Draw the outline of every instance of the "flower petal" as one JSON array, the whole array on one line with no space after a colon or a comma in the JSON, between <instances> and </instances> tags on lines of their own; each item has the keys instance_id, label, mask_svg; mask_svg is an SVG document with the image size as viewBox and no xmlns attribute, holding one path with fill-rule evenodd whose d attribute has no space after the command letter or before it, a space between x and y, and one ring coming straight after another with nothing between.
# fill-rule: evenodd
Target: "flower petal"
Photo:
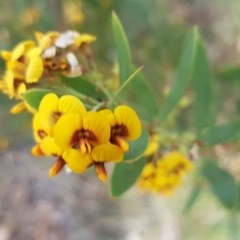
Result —
<instances>
[{"instance_id":1,"label":"flower petal","mask_svg":"<svg viewBox=\"0 0 240 240\"><path fill-rule=\"evenodd\" d=\"M18 114L23 112L27 109L26 108L25 102L21 102L13 106L10 110L11 113L14 114Z\"/></svg>"},{"instance_id":2,"label":"flower petal","mask_svg":"<svg viewBox=\"0 0 240 240\"><path fill-rule=\"evenodd\" d=\"M40 104L39 108L39 112L41 116L41 120L42 124L46 126L55 124L58 116L56 115L59 113L58 106L59 99L57 95L53 93L49 93L44 96Z\"/></svg>"},{"instance_id":3,"label":"flower petal","mask_svg":"<svg viewBox=\"0 0 240 240\"><path fill-rule=\"evenodd\" d=\"M104 110L100 110L98 113L102 114L105 118L107 118L108 121L111 127L115 126L117 124L116 121L115 117L113 113L110 109L102 109Z\"/></svg>"},{"instance_id":4,"label":"flower petal","mask_svg":"<svg viewBox=\"0 0 240 240\"><path fill-rule=\"evenodd\" d=\"M61 156L63 152L63 150L57 145L52 137L46 136L40 143L39 142L40 148L42 152L45 156Z\"/></svg>"},{"instance_id":5,"label":"flower petal","mask_svg":"<svg viewBox=\"0 0 240 240\"><path fill-rule=\"evenodd\" d=\"M71 95L63 95L59 100L59 109L60 113L64 114L69 113L75 113L84 114L86 111L84 104L76 97L75 97Z\"/></svg>"},{"instance_id":6,"label":"flower petal","mask_svg":"<svg viewBox=\"0 0 240 240\"><path fill-rule=\"evenodd\" d=\"M35 46L35 43L32 41L24 41L26 42L22 42L15 46L13 50L12 49L12 53L11 60L13 61L17 60L28 51Z\"/></svg>"},{"instance_id":7,"label":"flower petal","mask_svg":"<svg viewBox=\"0 0 240 240\"><path fill-rule=\"evenodd\" d=\"M32 123L34 135L35 141L39 143L40 142L41 142L43 138L49 135L50 129L50 124L48 127L44 126L43 125L41 121L40 114L38 113L36 113L33 118L33 122Z\"/></svg>"},{"instance_id":8,"label":"flower petal","mask_svg":"<svg viewBox=\"0 0 240 240\"><path fill-rule=\"evenodd\" d=\"M71 148L73 143L72 141L75 133L82 128L82 118L79 114L73 113L72 114L68 114L61 117L56 124L54 130L54 139L57 144L60 148L65 149Z\"/></svg>"},{"instance_id":9,"label":"flower petal","mask_svg":"<svg viewBox=\"0 0 240 240\"><path fill-rule=\"evenodd\" d=\"M81 173L85 172L88 168L93 162L91 156L88 154L80 154L80 152L74 149L69 149L65 151L64 150L62 158L63 156L63 158L66 162L68 166L73 172L77 173Z\"/></svg>"},{"instance_id":10,"label":"flower petal","mask_svg":"<svg viewBox=\"0 0 240 240\"><path fill-rule=\"evenodd\" d=\"M123 151L117 146L113 144L109 143L105 144L99 145L93 148L91 154L92 157L95 162L107 162L111 161L116 162L121 161L123 158Z\"/></svg>"},{"instance_id":11,"label":"flower petal","mask_svg":"<svg viewBox=\"0 0 240 240\"><path fill-rule=\"evenodd\" d=\"M35 83L39 81L43 73L43 62L40 56L36 56L31 58L27 67L26 74L26 82L29 83Z\"/></svg>"},{"instance_id":12,"label":"flower petal","mask_svg":"<svg viewBox=\"0 0 240 240\"><path fill-rule=\"evenodd\" d=\"M83 129L88 131L93 132L95 139L92 141L90 141L93 146L95 146L99 144L106 143L109 141L110 137L110 126L109 124L102 115L96 112L89 112L85 114L83 118Z\"/></svg>"},{"instance_id":13,"label":"flower petal","mask_svg":"<svg viewBox=\"0 0 240 240\"><path fill-rule=\"evenodd\" d=\"M57 175L63 168L66 164L66 163L60 156L55 162L51 168L50 167L49 173L49 177L53 177Z\"/></svg>"},{"instance_id":14,"label":"flower petal","mask_svg":"<svg viewBox=\"0 0 240 240\"><path fill-rule=\"evenodd\" d=\"M106 182L107 180L107 173L105 168L104 163L94 163L95 170L98 177L102 182Z\"/></svg>"},{"instance_id":15,"label":"flower petal","mask_svg":"<svg viewBox=\"0 0 240 240\"><path fill-rule=\"evenodd\" d=\"M122 105L115 108L114 113L116 120L117 124L125 126L127 130L127 134L126 139L131 140L135 140L140 137L141 133L141 123L135 111L131 108L127 106L123 105Z\"/></svg>"}]
</instances>

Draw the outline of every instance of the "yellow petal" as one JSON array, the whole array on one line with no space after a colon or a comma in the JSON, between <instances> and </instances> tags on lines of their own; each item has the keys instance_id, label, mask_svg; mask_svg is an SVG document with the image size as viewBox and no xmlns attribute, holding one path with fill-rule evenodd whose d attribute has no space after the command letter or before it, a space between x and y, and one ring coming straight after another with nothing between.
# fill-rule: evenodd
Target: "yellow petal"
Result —
<instances>
[{"instance_id":1,"label":"yellow petal","mask_svg":"<svg viewBox=\"0 0 240 240\"><path fill-rule=\"evenodd\" d=\"M35 36L38 42L39 47L44 50L45 49L51 46L52 45L59 34L56 32L49 32L46 34L41 33L39 32L35 32Z\"/></svg>"},{"instance_id":2,"label":"yellow petal","mask_svg":"<svg viewBox=\"0 0 240 240\"><path fill-rule=\"evenodd\" d=\"M96 40L96 37L92 35L88 34L82 34L78 36L75 40L75 44L80 47L83 43L90 43Z\"/></svg>"},{"instance_id":3,"label":"yellow petal","mask_svg":"<svg viewBox=\"0 0 240 240\"><path fill-rule=\"evenodd\" d=\"M26 55L28 59L29 58L30 59L36 57L36 56L40 56L42 52L42 49L38 47L33 47L35 48L30 49Z\"/></svg>"},{"instance_id":4,"label":"yellow petal","mask_svg":"<svg viewBox=\"0 0 240 240\"><path fill-rule=\"evenodd\" d=\"M95 162L107 162L111 161L116 162L123 160L123 151L117 146L113 144L109 143L105 144L99 145L93 148L91 154L92 157Z\"/></svg>"},{"instance_id":5,"label":"yellow petal","mask_svg":"<svg viewBox=\"0 0 240 240\"><path fill-rule=\"evenodd\" d=\"M10 110L11 113L14 114L18 114L23 112L26 111L26 106L24 102L21 102L13 106Z\"/></svg>"},{"instance_id":6,"label":"yellow petal","mask_svg":"<svg viewBox=\"0 0 240 240\"><path fill-rule=\"evenodd\" d=\"M64 160L63 160L60 156L55 162L53 166L50 168L49 173L49 177L53 177L57 175L62 169L66 164Z\"/></svg>"},{"instance_id":7,"label":"yellow petal","mask_svg":"<svg viewBox=\"0 0 240 240\"><path fill-rule=\"evenodd\" d=\"M118 125L122 125L126 127L127 131L127 134L126 139L131 140L135 140L140 137L141 133L141 123L135 111L131 108L127 106L123 105L122 105L115 108L114 113L115 118Z\"/></svg>"},{"instance_id":8,"label":"yellow petal","mask_svg":"<svg viewBox=\"0 0 240 240\"><path fill-rule=\"evenodd\" d=\"M80 152L74 149L69 149L65 151L64 150L62 158L63 156L63 158L66 162L68 166L73 172L77 173L81 173L85 172L88 168L93 162L91 156L88 154L80 154Z\"/></svg>"},{"instance_id":9,"label":"yellow petal","mask_svg":"<svg viewBox=\"0 0 240 240\"><path fill-rule=\"evenodd\" d=\"M102 109L104 110L100 110L98 113L102 114L108 121L111 127L115 126L117 124L116 121L115 117L113 113L110 109Z\"/></svg>"},{"instance_id":10,"label":"yellow petal","mask_svg":"<svg viewBox=\"0 0 240 240\"><path fill-rule=\"evenodd\" d=\"M97 175L98 175L98 177L102 182L106 182L107 180L107 173L105 167L103 163L94 163L95 170Z\"/></svg>"},{"instance_id":11,"label":"yellow petal","mask_svg":"<svg viewBox=\"0 0 240 240\"><path fill-rule=\"evenodd\" d=\"M69 113L75 113L84 114L86 111L84 104L76 97L75 97L71 95L63 95L59 100L59 109L60 113L64 114Z\"/></svg>"},{"instance_id":12,"label":"yellow petal","mask_svg":"<svg viewBox=\"0 0 240 240\"><path fill-rule=\"evenodd\" d=\"M1 51L1 56L5 61L9 61L11 58L11 52L7 51Z\"/></svg>"},{"instance_id":13,"label":"yellow petal","mask_svg":"<svg viewBox=\"0 0 240 240\"><path fill-rule=\"evenodd\" d=\"M82 127L82 118L79 114L73 113L71 114L69 114L65 115L59 119L55 126L54 131L54 139L58 146L63 149L67 149L71 147L72 147L73 143L74 134L76 134Z\"/></svg>"},{"instance_id":14,"label":"yellow petal","mask_svg":"<svg viewBox=\"0 0 240 240\"><path fill-rule=\"evenodd\" d=\"M127 141L125 141L122 137L116 136L114 139L114 144L115 144L121 148L123 152L128 152L129 150L129 143L128 145Z\"/></svg>"},{"instance_id":15,"label":"yellow petal","mask_svg":"<svg viewBox=\"0 0 240 240\"><path fill-rule=\"evenodd\" d=\"M27 67L26 74L26 80L24 80L28 83L35 83L39 81L43 73L43 62L41 58L42 57L37 56L32 58L31 58L29 63Z\"/></svg>"},{"instance_id":16,"label":"yellow petal","mask_svg":"<svg viewBox=\"0 0 240 240\"><path fill-rule=\"evenodd\" d=\"M22 42L15 46L13 50L12 49L12 53L11 60L13 61L17 60L26 53L32 48L36 45L35 44L33 41L24 41L26 42Z\"/></svg>"},{"instance_id":17,"label":"yellow petal","mask_svg":"<svg viewBox=\"0 0 240 240\"><path fill-rule=\"evenodd\" d=\"M39 143L41 151L45 154L43 155L50 156L61 156L63 152L63 150L57 145L52 137L47 136Z\"/></svg>"},{"instance_id":18,"label":"yellow petal","mask_svg":"<svg viewBox=\"0 0 240 240\"><path fill-rule=\"evenodd\" d=\"M59 117L59 113L58 106L59 99L57 95L53 93L48 93L50 94L46 94L41 101L40 105L39 106L39 112L41 116L41 121L43 125L47 126L51 125L51 126L55 124Z\"/></svg>"},{"instance_id":19,"label":"yellow petal","mask_svg":"<svg viewBox=\"0 0 240 240\"><path fill-rule=\"evenodd\" d=\"M26 88L26 84L23 82L21 82L18 86L16 90L15 91L15 97L18 98L22 99L22 94L24 94L25 93L27 89Z\"/></svg>"},{"instance_id":20,"label":"yellow petal","mask_svg":"<svg viewBox=\"0 0 240 240\"><path fill-rule=\"evenodd\" d=\"M95 139L92 141L90 141L92 145L96 145L106 143L109 141L110 137L110 125L102 115L96 112L89 112L85 114L83 118L83 129L86 130L87 130L93 133Z\"/></svg>"},{"instance_id":21,"label":"yellow petal","mask_svg":"<svg viewBox=\"0 0 240 240\"><path fill-rule=\"evenodd\" d=\"M34 156L44 156L43 152L42 152L40 147L39 144L36 144L32 149L31 151Z\"/></svg>"},{"instance_id":22,"label":"yellow petal","mask_svg":"<svg viewBox=\"0 0 240 240\"><path fill-rule=\"evenodd\" d=\"M13 98L15 92L14 85L14 75L12 71L7 71L4 76L4 80L6 84L9 94L9 98Z\"/></svg>"},{"instance_id":23,"label":"yellow petal","mask_svg":"<svg viewBox=\"0 0 240 240\"><path fill-rule=\"evenodd\" d=\"M147 157L151 156L155 154L159 148L159 135L157 134L155 134L151 136L147 147L143 154L146 158Z\"/></svg>"},{"instance_id":24,"label":"yellow petal","mask_svg":"<svg viewBox=\"0 0 240 240\"><path fill-rule=\"evenodd\" d=\"M38 143L42 141L42 139L49 135L51 125L50 127L50 124L47 128L46 124L44 127L41 121L41 117L39 113L36 113L33 118L32 126L33 126L34 137L36 141L37 143L38 141Z\"/></svg>"}]
</instances>

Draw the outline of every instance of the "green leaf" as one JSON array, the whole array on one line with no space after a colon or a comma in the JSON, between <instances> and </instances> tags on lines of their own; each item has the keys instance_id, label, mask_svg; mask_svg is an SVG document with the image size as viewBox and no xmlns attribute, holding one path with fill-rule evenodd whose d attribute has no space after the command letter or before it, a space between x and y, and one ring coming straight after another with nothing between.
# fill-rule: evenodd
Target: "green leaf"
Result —
<instances>
[{"instance_id":1,"label":"green leaf","mask_svg":"<svg viewBox=\"0 0 240 240\"><path fill-rule=\"evenodd\" d=\"M143 129L140 138L135 141L129 142L129 151L125 154L124 159L124 161L135 161L139 159L141 157L145 150L148 144L149 138L149 136L146 130Z\"/></svg>"},{"instance_id":2,"label":"green leaf","mask_svg":"<svg viewBox=\"0 0 240 240\"><path fill-rule=\"evenodd\" d=\"M212 161L207 161L203 166L201 170L202 175L205 177L210 186L212 191L219 200L225 207L229 209L233 209L235 207L237 199L238 199L238 187L233 176L228 172L226 170L219 167L216 162Z\"/></svg>"},{"instance_id":3,"label":"green leaf","mask_svg":"<svg viewBox=\"0 0 240 240\"><path fill-rule=\"evenodd\" d=\"M200 195L202 188L198 185L196 185L193 189L188 198L183 210L183 213L187 213L190 212Z\"/></svg>"},{"instance_id":4,"label":"green leaf","mask_svg":"<svg viewBox=\"0 0 240 240\"><path fill-rule=\"evenodd\" d=\"M38 108L43 97L47 94L52 92L52 91L45 89L31 89L33 90L29 90L23 95L24 99L27 103L29 105L33 108L37 110L38 110Z\"/></svg>"},{"instance_id":5,"label":"green leaf","mask_svg":"<svg viewBox=\"0 0 240 240\"><path fill-rule=\"evenodd\" d=\"M195 27L186 38L185 47L181 57L180 60L177 70L176 76L171 88L171 90L160 112L159 116L160 120L164 120L166 117L174 108L178 103L181 98L184 94L189 84L192 79L193 69L195 62L197 46L198 31Z\"/></svg>"},{"instance_id":6,"label":"green leaf","mask_svg":"<svg viewBox=\"0 0 240 240\"><path fill-rule=\"evenodd\" d=\"M137 161L136 161L129 163L119 163L115 165L111 178L110 192L112 197L117 197L124 193L125 192L135 183L141 173L144 166L146 164L147 160L146 158L142 158Z\"/></svg>"},{"instance_id":7,"label":"green leaf","mask_svg":"<svg viewBox=\"0 0 240 240\"><path fill-rule=\"evenodd\" d=\"M128 100L134 108L139 114L141 118L142 119L148 121L152 121L157 115L159 111L159 107L156 100L156 97L149 84L143 74L138 74L138 75L134 77L134 78L129 85L128 89L125 89L124 95L120 95L123 100L129 99Z\"/></svg>"},{"instance_id":8,"label":"green leaf","mask_svg":"<svg viewBox=\"0 0 240 240\"><path fill-rule=\"evenodd\" d=\"M80 77L70 78L62 76L61 77L62 82L68 86L74 89L74 90L87 96L89 96L97 100L101 100L106 99L106 95L96 86L92 83L91 84L90 80L85 77Z\"/></svg>"},{"instance_id":9,"label":"green leaf","mask_svg":"<svg viewBox=\"0 0 240 240\"><path fill-rule=\"evenodd\" d=\"M236 81L234 80L239 81L240 79L240 67L238 66L229 66L222 68L218 70L217 75L221 78L219 79L225 80L229 80L227 81L231 80Z\"/></svg>"},{"instance_id":10,"label":"green leaf","mask_svg":"<svg viewBox=\"0 0 240 240\"><path fill-rule=\"evenodd\" d=\"M197 134L200 135L203 128L211 126L213 123L213 117L211 111L212 95L211 76L209 62L208 60L206 51L199 37L197 44L197 47L196 56L193 73L193 87L195 95L194 106L194 115Z\"/></svg>"},{"instance_id":11,"label":"green leaf","mask_svg":"<svg viewBox=\"0 0 240 240\"><path fill-rule=\"evenodd\" d=\"M119 19L115 13L113 11L112 16L112 28L114 36L114 40L117 53L118 60L119 66L120 80L120 84L121 86L128 77L129 77L132 72L132 64L131 59L130 50L127 38L123 28Z\"/></svg>"},{"instance_id":12,"label":"green leaf","mask_svg":"<svg viewBox=\"0 0 240 240\"><path fill-rule=\"evenodd\" d=\"M237 122L232 122L227 124L215 126L206 130L203 134L202 138L201 139L204 143L211 146L212 145L214 145L222 143L236 140L240 139L240 130L239 125L240 127L240 121L235 121Z\"/></svg>"}]
</instances>

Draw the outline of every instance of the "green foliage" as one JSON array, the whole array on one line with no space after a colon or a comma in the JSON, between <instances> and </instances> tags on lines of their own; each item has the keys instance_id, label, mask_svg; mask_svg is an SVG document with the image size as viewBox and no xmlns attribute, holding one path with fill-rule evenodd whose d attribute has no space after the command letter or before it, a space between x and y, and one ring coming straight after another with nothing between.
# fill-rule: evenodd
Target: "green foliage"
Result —
<instances>
[{"instance_id":1,"label":"green foliage","mask_svg":"<svg viewBox=\"0 0 240 240\"><path fill-rule=\"evenodd\" d=\"M112 27L114 35L115 45L117 52L119 68L120 82L120 89L124 88L123 98L127 99L127 96L130 96L130 100L139 113L143 119L145 119L149 121L156 117L158 111L158 107L156 99L151 88L149 84L143 75L144 74L138 74L132 78L131 77L129 83L128 80L130 75L137 71L133 65L131 58L130 49L128 41L124 30L118 18L114 12L112 15ZM125 87L126 81L128 85L127 90Z\"/></svg>"},{"instance_id":2,"label":"green foliage","mask_svg":"<svg viewBox=\"0 0 240 240\"><path fill-rule=\"evenodd\" d=\"M128 41L123 28L116 14L113 11L112 16L112 27L114 36L115 44L117 52L119 68L119 72L120 84L123 84L125 80L129 77L132 72L132 64L131 60L130 49L128 43Z\"/></svg>"},{"instance_id":3,"label":"green foliage","mask_svg":"<svg viewBox=\"0 0 240 240\"><path fill-rule=\"evenodd\" d=\"M124 161L135 161L139 159L142 155L146 148L148 144L149 137L147 132L144 128L141 135L137 140L133 142L129 142L129 150L124 156Z\"/></svg>"},{"instance_id":4,"label":"green foliage","mask_svg":"<svg viewBox=\"0 0 240 240\"><path fill-rule=\"evenodd\" d=\"M89 78L80 76L81 77L68 78L64 76L61 76L61 79L63 83L70 87L74 90L78 92L87 96L89 96L97 100L101 101L106 99L106 96L102 90L91 82Z\"/></svg>"},{"instance_id":5,"label":"green foliage","mask_svg":"<svg viewBox=\"0 0 240 240\"><path fill-rule=\"evenodd\" d=\"M190 194L187 199L187 200L183 209L183 213L189 213L192 209L198 198L199 198L202 191L202 187L199 185L194 185L194 186Z\"/></svg>"},{"instance_id":6,"label":"green foliage","mask_svg":"<svg viewBox=\"0 0 240 240\"><path fill-rule=\"evenodd\" d=\"M184 94L189 84L192 79L194 66L196 57L197 47L198 33L197 28L194 28L189 34L186 39L184 50L181 56L179 64L177 70L175 79L172 84L171 90L164 103L160 112L159 117L163 121L167 116L174 108L177 105Z\"/></svg>"},{"instance_id":7,"label":"green foliage","mask_svg":"<svg viewBox=\"0 0 240 240\"><path fill-rule=\"evenodd\" d=\"M116 197L118 197L128 190L136 181L138 178L143 168L147 161L147 159L143 158L142 158L137 161L132 162L128 163L119 163L115 165L111 178L110 192L111 196Z\"/></svg>"},{"instance_id":8,"label":"green foliage","mask_svg":"<svg viewBox=\"0 0 240 240\"><path fill-rule=\"evenodd\" d=\"M232 209L236 206L236 202L238 199L238 187L233 176L228 172L217 165L216 162L212 161L207 161L203 166L201 171L206 180L210 186L212 191L222 204L227 208Z\"/></svg>"},{"instance_id":9,"label":"green foliage","mask_svg":"<svg viewBox=\"0 0 240 240\"><path fill-rule=\"evenodd\" d=\"M194 115L196 128L198 136L200 136L202 132L201 131L206 127L210 127L213 123L213 118L211 109L212 99L212 86L211 82L212 78L210 70L209 62L207 57L207 53L199 36L197 42L197 47L194 67L193 72L193 88L195 96L194 103Z\"/></svg>"},{"instance_id":10,"label":"green foliage","mask_svg":"<svg viewBox=\"0 0 240 240\"><path fill-rule=\"evenodd\" d=\"M28 91L23 95L24 99L27 103L30 106L36 110L38 110L38 108L43 97L47 94L52 92L51 90L43 89L33 89Z\"/></svg>"},{"instance_id":11,"label":"green foliage","mask_svg":"<svg viewBox=\"0 0 240 240\"><path fill-rule=\"evenodd\" d=\"M203 142L208 145L210 146L226 142L235 141L239 139L240 139L240 129L239 127L240 123L239 121L235 121L235 122L228 123L223 125L218 125L211 127L213 128L206 129L202 137Z\"/></svg>"}]
</instances>

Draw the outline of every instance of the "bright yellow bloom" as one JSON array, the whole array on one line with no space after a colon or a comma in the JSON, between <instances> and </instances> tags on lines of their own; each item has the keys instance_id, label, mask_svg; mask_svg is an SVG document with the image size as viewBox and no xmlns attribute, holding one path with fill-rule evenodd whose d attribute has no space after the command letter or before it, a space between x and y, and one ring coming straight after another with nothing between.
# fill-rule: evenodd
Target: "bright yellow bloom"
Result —
<instances>
[{"instance_id":1,"label":"bright yellow bloom","mask_svg":"<svg viewBox=\"0 0 240 240\"><path fill-rule=\"evenodd\" d=\"M114 144L115 144L121 148L123 152L127 152L129 150L129 146L127 141L131 141L135 140L140 137L141 133L141 123L136 113L133 109L129 107L124 105L119 105L121 106L116 107L114 111L115 112L113 112L109 110L103 110L99 112L104 115L105 115L109 122L111 127L111 133L110 142Z\"/></svg>"},{"instance_id":2,"label":"bright yellow bloom","mask_svg":"<svg viewBox=\"0 0 240 240\"><path fill-rule=\"evenodd\" d=\"M69 95L65 95L59 98L55 93L49 93L44 96L40 104L38 113L34 115L33 122L34 136L37 143L32 150L33 155L38 156L43 156L41 155L50 156L57 156L58 158L57 160L50 170L49 175L52 176L56 175L61 169L60 166L62 167L66 164L62 157L63 153L63 149L58 146L55 142L53 138L54 127L60 117L69 113L77 113L81 114L86 112L85 107L79 99L73 96Z\"/></svg>"},{"instance_id":3,"label":"bright yellow bloom","mask_svg":"<svg viewBox=\"0 0 240 240\"><path fill-rule=\"evenodd\" d=\"M173 191L177 186L181 184L183 176L185 175L185 173L191 170L193 166L191 161L184 155L177 151L168 154L163 156L163 157L158 159L157 162L151 162L146 165L143 170L139 179L138 183L140 188L145 191L148 190L156 193L160 193L165 195L169 195L173 193Z\"/></svg>"},{"instance_id":4,"label":"bright yellow bloom","mask_svg":"<svg viewBox=\"0 0 240 240\"><path fill-rule=\"evenodd\" d=\"M35 43L31 41L20 42L11 52L4 51L0 53L5 61L6 61L7 69L3 78L0 85L5 87L0 87L6 95L7 94L11 98L22 99L22 94L25 93L28 88L34 83L38 82L42 75L43 71L43 62L40 56L40 51L35 47Z\"/></svg>"},{"instance_id":5,"label":"bright yellow bloom","mask_svg":"<svg viewBox=\"0 0 240 240\"><path fill-rule=\"evenodd\" d=\"M109 123L105 119L103 115L96 112L88 112L84 114L68 114L60 118L58 122L56 123L54 131L54 139L57 144L60 148L64 150L63 154L63 158L66 162L71 170L76 173L82 173L86 171L89 166L94 165L98 174L101 180L106 180L106 173L104 170L104 163L110 161L119 161L123 159L123 154L121 150L116 146L110 143L109 144L110 134L110 127Z\"/></svg>"}]
</instances>

